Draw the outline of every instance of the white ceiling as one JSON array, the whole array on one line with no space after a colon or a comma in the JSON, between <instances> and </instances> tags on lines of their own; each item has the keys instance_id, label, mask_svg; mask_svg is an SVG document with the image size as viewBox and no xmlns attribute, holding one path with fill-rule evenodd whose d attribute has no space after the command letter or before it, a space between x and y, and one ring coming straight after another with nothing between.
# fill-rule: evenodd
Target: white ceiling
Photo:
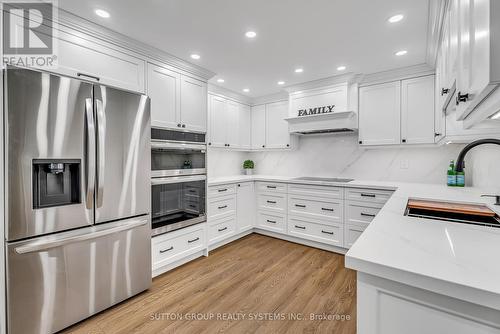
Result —
<instances>
[{"instance_id":1,"label":"white ceiling","mask_svg":"<svg viewBox=\"0 0 500 334\"><path fill-rule=\"evenodd\" d=\"M369 73L424 63L426 58L428 10L429 0L143 0L59 0L60 7L75 14L216 72L217 76L210 81L216 83L216 78L224 78L226 82L222 86L239 93L245 88L250 88L249 96L255 97L279 92L281 88L276 81L283 80L288 85L304 82L339 74L336 69L340 65L348 66L346 72ZM389 24L386 19L397 13L405 14L405 19L399 23ZM97 17L94 12L97 7L110 11L111 17L107 19ZM243 35L249 30L254 30L259 35L251 41ZM398 58L393 54L400 49L408 49L408 55ZM201 59L195 62L189 58L192 53L200 53ZM300 74L293 73L296 67L303 67L304 72Z\"/></svg>"}]
</instances>

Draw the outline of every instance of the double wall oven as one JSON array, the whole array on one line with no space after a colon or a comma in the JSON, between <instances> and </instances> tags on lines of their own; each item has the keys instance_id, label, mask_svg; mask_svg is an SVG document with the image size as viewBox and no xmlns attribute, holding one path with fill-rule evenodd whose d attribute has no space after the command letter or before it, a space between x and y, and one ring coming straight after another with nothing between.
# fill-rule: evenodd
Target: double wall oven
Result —
<instances>
[{"instance_id":1,"label":"double wall oven","mask_svg":"<svg viewBox=\"0 0 500 334\"><path fill-rule=\"evenodd\" d=\"M151 132L152 200L152 222L153 236L175 230L206 221L206 194L207 190L206 161L206 134L185 132L153 128Z\"/></svg>"}]
</instances>

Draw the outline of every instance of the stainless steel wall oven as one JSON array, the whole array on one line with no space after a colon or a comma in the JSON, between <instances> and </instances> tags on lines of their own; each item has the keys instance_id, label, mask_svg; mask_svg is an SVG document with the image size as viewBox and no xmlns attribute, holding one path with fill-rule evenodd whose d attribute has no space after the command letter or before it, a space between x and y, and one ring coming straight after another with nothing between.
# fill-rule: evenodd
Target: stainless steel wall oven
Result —
<instances>
[{"instance_id":1,"label":"stainless steel wall oven","mask_svg":"<svg viewBox=\"0 0 500 334\"><path fill-rule=\"evenodd\" d=\"M206 149L205 134L175 131L154 128L151 133L152 141L151 145L152 187L152 221L153 235L161 234L206 221Z\"/></svg>"}]
</instances>

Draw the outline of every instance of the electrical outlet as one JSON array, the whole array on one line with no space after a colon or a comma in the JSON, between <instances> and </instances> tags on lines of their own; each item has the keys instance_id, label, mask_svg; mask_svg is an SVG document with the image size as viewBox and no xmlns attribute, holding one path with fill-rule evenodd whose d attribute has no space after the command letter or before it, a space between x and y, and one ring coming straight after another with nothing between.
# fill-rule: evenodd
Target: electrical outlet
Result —
<instances>
[{"instance_id":1,"label":"electrical outlet","mask_svg":"<svg viewBox=\"0 0 500 334\"><path fill-rule=\"evenodd\" d=\"M408 169L409 167L409 160L405 159L402 159L400 162L400 168L403 169Z\"/></svg>"}]
</instances>

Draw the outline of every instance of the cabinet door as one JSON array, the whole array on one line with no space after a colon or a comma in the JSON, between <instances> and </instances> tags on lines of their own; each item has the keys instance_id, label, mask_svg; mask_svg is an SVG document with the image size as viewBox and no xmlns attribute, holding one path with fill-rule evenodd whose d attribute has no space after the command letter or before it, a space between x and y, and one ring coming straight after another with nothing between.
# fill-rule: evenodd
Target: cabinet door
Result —
<instances>
[{"instance_id":1,"label":"cabinet door","mask_svg":"<svg viewBox=\"0 0 500 334\"><path fill-rule=\"evenodd\" d=\"M287 100L282 102L278 102L272 103L266 105L266 148L285 148L290 147L291 138L290 137L288 122L285 120L288 116L288 104Z\"/></svg>"},{"instance_id":2,"label":"cabinet door","mask_svg":"<svg viewBox=\"0 0 500 334\"><path fill-rule=\"evenodd\" d=\"M226 115L227 114L226 109L226 100L220 97L215 96L211 96L210 101L210 138L209 145L216 147L225 147L227 135L227 129L228 121Z\"/></svg>"},{"instance_id":3,"label":"cabinet door","mask_svg":"<svg viewBox=\"0 0 500 334\"><path fill-rule=\"evenodd\" d=\"M250 107L246 105L240 104L239 112L238 125L239 143L239 147L243 149L251 149L251 112Z\"/></svg>"},{"instance_id":4,"label":"cabinet door","mask_svg":"<svg viewBox=\"0 0 500 334\"><path fill-rule=\"evenodd\" d=\"M446 129L445 126L445 113L443 110L443 101L444 99L441 94L442 84L440 77L439 62L439 58L436 66L435 87L435 111L434 116L435 142L438 142L444 138Z\"/></svg>"},{"instance_id":5,"label":"cabinet door","mask_svg":"<svg viewBox=\"0 0 500 334\"><path fill-rule=\"evenodd\" d=\"M265 148L266 140L266 109L265 105L259 105L251 108L251 143L252 149L260 149Z\"/></svg>"},{"instance_id":6,"label":"cabinet door","mask_svg":"<svg viewBox=\"0 0 500 334\"><path fill-rule=\"evenodd\" d=\"M247 182L238 184L237 191L237 231L242 232L251 228L252 228L256 219L256 201L254 189L254 182Z\"/></svg>"},{"instance_id":7,"label":"cabinet door","mask_svg":"<svg viewBox=\"0 0 500 334\"><path fill-rule=\"evenodd\" d=\"M240 148L239 141L239 119L240 113L239 111L240 107L239 103L232 101L227 101L226 117L227 121L227 134L226 143L228 148Z\"/></svg>"},{"instance_id":8,"label":"cabinet door","mask_svg":"<svg viewBox=\"0 0 500 334\"><path fill-rule=\"evenodd\" d=\"M460 94L468 94L467 100L460 102L457 108L457 114L460 120L465 118L482 99L493 89L495 85L489 85L490 81L490 40L492 37L490 30L490 2L495 0L486 1L482 0L460 0L459 15L459 34L460 38L459 55L459 70L457 90Z\"/></svg>"},{"instance_id":9,"label":"cabinet door","mask_svg":"<svg viewBox=\"0 0 500 334\"><path fill-rule=\"evenodd\" d=\"M180 74L159 66L148 64L147 93L151 99L151 125L153 126L178 129L180 122Z\"/></svg>"},{"instance_id":10,"label":"cabinet door","mask_svg":"<svg viewBox=\"0 0 500 334\"><path fill-rule=\"evenodd\" d=\"M434 82L435 78L434 75L406 80L401 81L402 96L401 111L401 129L402 143L413 144L423 144L434 143L435 137L434 125L435 119L434 109L435 99Z\"/></svg>"},{"instance_id":11,"label":"cabinet door","mask_svg":"<svg viewBox=\"0 0 500 334\"><path fill-rule=\"evenodd\" d=\"M207 84L204 82L187 76L181 75L181 122L187 131L188 130L198 132L206 132L207 124Z\"/></svg>"},{"instance_id":12,"label":"cabinet door","mask_svg":"<svg viewBox=\"0 0 500 334\"><path fill-rule=\"evenodd\" d=\"M388 83L364 87L360 88L359 105L359 136L360 144L365 145L379 145L400 144L400 102L401 86L400 81Z\"/></svg>"}]
</instances>

